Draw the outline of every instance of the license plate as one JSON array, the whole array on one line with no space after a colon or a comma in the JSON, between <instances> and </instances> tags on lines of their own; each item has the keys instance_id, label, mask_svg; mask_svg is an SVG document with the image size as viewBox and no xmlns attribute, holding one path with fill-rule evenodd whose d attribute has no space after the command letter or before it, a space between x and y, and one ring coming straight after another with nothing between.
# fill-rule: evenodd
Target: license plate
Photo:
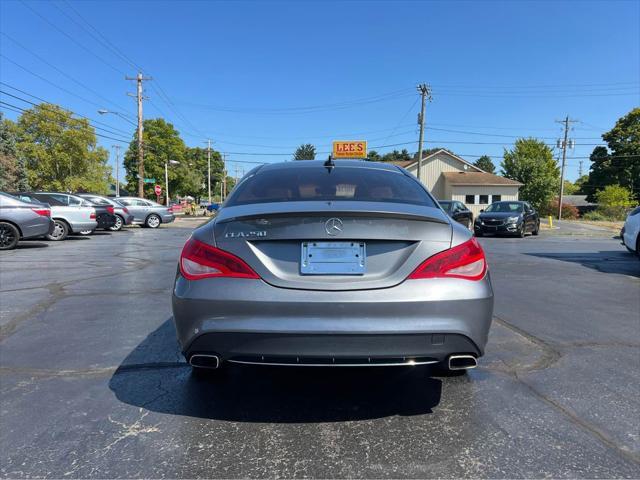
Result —
<instances>
[{"instance_id":1,"label":"license plate","mask_svg":"<svg viewBox=\"0 0 640 480\"><path fill-rule=\"evenodd\" d=\"M366 250L364 242L302 242L301 247L301 274L306 275L364 275L366 268Z\"/></svg>"}]
</instances>

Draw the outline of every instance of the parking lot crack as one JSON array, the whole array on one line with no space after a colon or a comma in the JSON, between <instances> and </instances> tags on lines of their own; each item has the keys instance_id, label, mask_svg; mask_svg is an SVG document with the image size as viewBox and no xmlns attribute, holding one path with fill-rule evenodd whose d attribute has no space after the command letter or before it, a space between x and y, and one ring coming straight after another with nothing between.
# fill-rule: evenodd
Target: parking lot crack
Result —
<instances>
[{"instance_id":1,"label":"parking lot crack","mask_svg":"<svg viewBox=\"0 0 640 480\"><path fill-rule=\"evenodd\" d=\"M542 370L547 368L555 363L560 359L562 355L560 351L549 343L516 326L500 317L494 316L494 321L500 325L525 338L525 339L539 347L542 352L541 357L534 363L526 367L517 369L517 371L524 372Z\"/></svg>"}]
</instances>

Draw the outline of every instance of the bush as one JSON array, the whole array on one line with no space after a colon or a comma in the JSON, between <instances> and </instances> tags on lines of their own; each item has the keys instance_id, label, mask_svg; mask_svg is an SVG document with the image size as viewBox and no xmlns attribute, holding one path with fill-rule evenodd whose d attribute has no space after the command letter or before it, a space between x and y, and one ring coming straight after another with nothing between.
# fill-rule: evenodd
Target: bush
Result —
<instances>
[{"instance_id":1,"label":"bush","mask_svg":"<svg viewBox=\"0 0 640 480\"><path fill-rule=\"evenodd\" d=\"M574 205L563 203L562 208L562 219L577 219L579 216L579 211ZM554 199L549 202L543 207L539 209L540 216L557 215L558 209L558 200Z\"/></svg>"},{"instance_id":2,"label":"bush","mask_svg":"<svg viewBox=\"0 0 640 480\"><path fill-rule=\"evenodd\" d=\"M632 197L631 191L626 188L619 185L609 185L597 192L595 196L597 203L602 207L618 207L624 209L630 207L634 204ZM616 213L619 210L615 210Z\"/></svg>"},{"instance_id":3,"label":"bush","mask_svg":"<svg viewBox=\"0 0 640 480\"><path fill-rule=\"evenodd\" d=\"M629 208L620 206L599 206L596 210L587 213L582 217L586 220L597 221L623 221L625 220L629 210Z\"/></svg>"}]
</instances>

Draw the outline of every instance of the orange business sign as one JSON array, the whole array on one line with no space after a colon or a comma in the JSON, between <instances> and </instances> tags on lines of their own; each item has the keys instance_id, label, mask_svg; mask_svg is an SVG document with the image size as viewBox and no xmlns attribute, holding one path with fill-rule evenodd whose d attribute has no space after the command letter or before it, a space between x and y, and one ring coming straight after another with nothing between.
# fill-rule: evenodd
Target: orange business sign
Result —
<instances>
[{"instance_id":1,"label":"orange business sign","mask_svg":"<svg viewBox=\"0 0 640 480\"><path fill-rule=\"evenodd\" d=\"M333 158L367 158L367 141L333 141Z\"/></svg>"}]
</instances>

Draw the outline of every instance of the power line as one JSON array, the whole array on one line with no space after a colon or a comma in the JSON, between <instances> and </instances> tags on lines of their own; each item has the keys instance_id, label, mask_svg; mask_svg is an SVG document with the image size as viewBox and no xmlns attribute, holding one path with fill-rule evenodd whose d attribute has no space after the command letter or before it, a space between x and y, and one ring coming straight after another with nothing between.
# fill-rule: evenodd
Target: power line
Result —
<instances>
[{"instance_id":1,"label":"power line","mask_svg":"<svg viewBox=\"0 0 640 480\"><path fill-rule=\"evenodd\" d=\"M115 134L119 133L121 134L128 135L131 133L111 126L107 124L91 118L86 116L84 116L67 109L73 114L77 116L88 120L93 123L97 125L101 125L108 128ZM55 104L52 102L24 91L2 81L0 81L0 85L1 84L23 94L39 100L43 103L48 104ZM7 92L3 92L6 94L30 104L37 105L37 104L26 99L12 95Z\"/></svg>"},{"instance_id":2,"label":"power line","mask_svg":"<svg viewBox=\"0 0 640 480\"><path fill-rule=\"evenodd\" d=\"M24 0L20 0L20 3L27 8L34 14L53 28L61 34L66 37L76 45L115 71L124 75L125 71L119 69L94 52L78 41L69 34L60 28L24 1Z\"/></svg>"},{"instance_id":3,"label":"power line","mask_svg":"<svg viewBox=\"0 0 640 480\"><path fill-rule=\"evenodd\" d=\"M99 137L108 139L126 144L130 142L129 141L122 139L109 136L101 134L94 132L94 136L95 135ZM28 110L15 105L9 103L2 100L0 100L0 104L10 107L23 113ZM68 123L57 121L53 122L57 124L69 128L73 128ZM92 125L88 125L95 129L96 127ZM78 118L73 120L79 120Z\"/></svg>"},{"instance_id":4,"label":"power line","mask_svg":"<svg viewBox=\"0 0 640 480\"><path fill-rule=\"evenodd\" d=\"M46 104L38 104L22 98L0 89L0 93L6 95L34 106L40 106L45 109L50 104L44 103ZM119 133L113 130L102 127L96 126L89 123L94 129L102 130L108 133L116 135ZM75 115L79 117L88 121L92 121L90 118L75 114L75 113L69 110L71 115ZM50 111L57 114L64 115L60 112L57 112L56 110L48 109Z\"/></svg>"}]
</instances>

